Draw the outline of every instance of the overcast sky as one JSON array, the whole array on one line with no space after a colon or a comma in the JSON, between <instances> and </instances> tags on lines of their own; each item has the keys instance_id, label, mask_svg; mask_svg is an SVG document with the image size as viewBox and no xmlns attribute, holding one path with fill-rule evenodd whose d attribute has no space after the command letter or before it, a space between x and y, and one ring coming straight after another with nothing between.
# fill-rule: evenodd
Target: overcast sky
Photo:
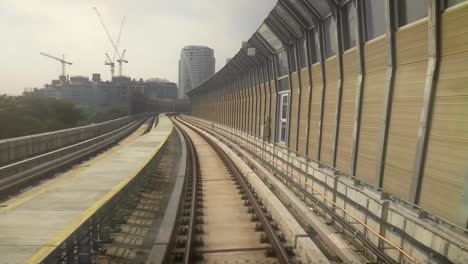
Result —
<instances>
[{"instance_id":1,"label":"overcast sky","mask_svg":"<svg viewBox=\"0 0 468 264\"><path fill-rule=\"evenodd\" d=\"M104 63L106 52L112 53L113 49L104 32L92 7L97 6L112 36L116 40L122 17L126 16L126 23L123 30L120 47L127 49L127 58L129 62L124 68L124 74L136 78L145 78L159 77L178 82L178 63L181 47L188 45L207 45L215 50L216 71L223 66L227 57L232 57L239 49L243 40L247 40L258 27L273 7L277 0L94 0L0 0L0 49L2 61L0 65L0 94L21 94L26 87L40 87L58 77L61 72L61 63L42 56L38 52L44 52L57 56L64 54L73 65L67 67L67 75L85 75L90 77L92 73L100 73L105 80L110 79L110 70Z\"/></svg>"}]
</instances>

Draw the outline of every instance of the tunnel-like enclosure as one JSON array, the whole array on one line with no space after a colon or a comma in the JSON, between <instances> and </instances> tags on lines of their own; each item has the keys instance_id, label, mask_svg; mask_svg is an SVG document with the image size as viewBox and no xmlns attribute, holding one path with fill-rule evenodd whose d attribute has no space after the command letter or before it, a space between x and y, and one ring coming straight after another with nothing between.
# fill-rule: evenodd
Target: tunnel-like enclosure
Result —
<instances>
[{"instance_id":1,"label":"tunnel-like enclosure","mask_svg":"<svg viewBox=\"0 0 468 264\"><path fill-rule=\"evenodd\" d=\"M466 141L468 92L466 88L468 57L468 6L466 2L429 0L395 1L280 0L262 24L231 61L210 79L189 93L192 100L194 116L221 123L277 144L286 146L289 150L330 167L401 199L420 206L431 212L463 227L467 225L467 204L464 200L465 193L464 186L467 169L468 142Z\"/></svg>"}]
</instances>

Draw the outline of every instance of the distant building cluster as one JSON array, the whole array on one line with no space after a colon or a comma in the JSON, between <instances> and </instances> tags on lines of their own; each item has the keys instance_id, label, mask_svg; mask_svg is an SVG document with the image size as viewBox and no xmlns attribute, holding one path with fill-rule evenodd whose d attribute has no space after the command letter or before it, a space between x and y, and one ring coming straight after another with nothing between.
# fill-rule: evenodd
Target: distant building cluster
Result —
<instances>
[{"instance_id":1,"label":"distant building cluster","mask_svg":"<svg viewBox=\"0 0 468 264\"><path fill-rule=\"evenodd\" d=\"M125 106L129 105L133 97L138 96L145 99L146 102L151 105L167 105L184 103L188 105L188 101L182 102L177 99L177 84L163 79L156 78L145 80L140 79L136 80L125 76L113 77L111 81L102 81L99 74L93 74L91 79L85 76L74 76L70 77L60 76L58 80L54 80L49 84L47 84L42 88L25 89L24 94L47 97L65 100L73 103L81 108L107 109L118 106Z\"/></svg>"},{"instance_id":2,"label":"distant building cluster","mask_svg":"<svg viewBox=\"0 0 468 264\"><path fill-rule=\"evenodd\" d=\"M128 106L129 110L133 109L136 98L139 105L143 102L148 111L189 111L190 105L186 92L198 86L215 74L215 63L214 50L205 46L199 46L191 45L184 47L181 51L179 63L179 81L178 85L167 80L156 78L144 80L142 79L136 80L129 77L120 75L112 78L111 81L102 81L100 74L94 73L91 79L86 76L69 76L60 75L57 80L52 80L50 84L46 84L41 88L26 88L23 94L28 95L39 96L60 99L68 101L81 108L87 108L99 110L104 110L119 106Z\"/></svg>"},{"instance_id":3,"label":"distant building cluster","mask_svg":"<svg viewBox=\"0 0 468 264\"><path fill-rule=\"evenodd\" d=\"M186 93L187 92L201 84L215 73L215 65L214 50L208 47L204 46L185 46L181 52L179 63L179 87L178 98L181 99L187 98Z\"/></svg>"}]
</instances>

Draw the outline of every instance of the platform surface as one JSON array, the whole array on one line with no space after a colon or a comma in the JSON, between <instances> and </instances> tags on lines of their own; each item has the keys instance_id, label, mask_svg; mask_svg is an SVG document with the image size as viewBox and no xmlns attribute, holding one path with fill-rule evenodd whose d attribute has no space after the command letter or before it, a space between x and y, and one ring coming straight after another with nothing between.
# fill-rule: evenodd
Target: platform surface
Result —
<instances>
[{"instance_id":1,"label":"platform surface","mask_svg":"<svg viewBox=\"0 0 468 264\"><path fill-rule=\"evenodd\" d=\"M153 130L120 149L95 162L91 162L81 168L72 176L60 179L51 184L42 184L25 192L18 197L0 204L0 263L39 263L59 245L90 216L123 187L143 168L158 151L173 131L173 125L169 118L164 115L160 115L158 125Z\"/></svg>"}]
</instances>

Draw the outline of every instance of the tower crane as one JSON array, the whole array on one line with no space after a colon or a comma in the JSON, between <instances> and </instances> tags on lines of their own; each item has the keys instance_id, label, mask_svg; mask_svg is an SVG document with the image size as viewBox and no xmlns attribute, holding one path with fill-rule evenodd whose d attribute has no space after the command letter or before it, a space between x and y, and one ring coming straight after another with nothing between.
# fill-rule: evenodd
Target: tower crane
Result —
<instances>
[{"instance_id":1,"label":"tower crane","mask_svg":"<svg viewBox=\"0 0 468 264\"><path fill-rule=\"evenodd\" d=\"M43 52L40 52L41 55L51 58L58 61L62 63L62 76L65 76L66 72L65 69L65 64L72 65L72 63L65 60L65 56L63 55L62 54L62 58L59 58L48 54Z\"/></svg>"},{"instance_id":2,"label":"tower crane","mask_svg":"<svg viewBox=\"0 0 468 264\"><path fill-rule=\"evenodd\" d=\"M106 58L105 65L109 65L111 69L111 75L112 79L114 77L115 67L115 62L114 64L113 59L112 61L106 52Z\"/></svg>"},{"instance_id":3,"label":"tower crane","mask_svg":"<svg viewBox=\"0 0 468 264\"><path fill-rule=\"evenodd\" d=\"M117 53L114 49L114 54L112 60L106 52L106 56L105 65L110 66L111 72L111 78L115 77L114 76L115 70L115 58L117 54ZM119 33L116 46L117 47L119 46L122 30L125 20L125 16L122 20L120 27Z\"/></svg>"},{"instance_id":4,"label":"tower crane","mask_svg":"<svg viewBox=\"0 0 468 264\"><path fill-rule=\"evenodd\" d=\"M123 19L121 23L117 44L114 42L104 22L100 13L96 7L93 7L94 10L99 19L100 22L110 42L114 49L114 55L113 60L110 60L106 53L106 57L107 55L109 61L104 64L106 65L110 65L111 67L111 72L113 72L112 66L113 68L115 65L115 57L117 53L118 58L117 62L119 63L119 76L122 76L123 68L123 63L129 63L127 62L129 61L124 58L125 54L125 49L122 54L119 54L118 47L120 40L123 26L125 21L125 16Z\"/></svg>"},{"instance_id":5,"label":"tower crane","mask_svg":"<svg viewBox=\"0 0 468 264\"><path fill-rule=\"evenodd\" d=\"M120 55L120 57L117 61L119 64L119 76L122 76L123 68L123 63L128 63L128 60L125 59L125 55L126 51L125 48L123 52L121 57Z\"/></svg>"},{"instance_id":6,"label":"tower crane","mask_svg":"<svg viewBox=\"0 0 468 264\"><path fill-rule=\"evenodd\" d=\"M119 48L121 38L123 29L125 22L126 18L124 17L123 17L121 22L119 31L117 40L116 47ZM118 50L114 50L113 61L115 61L116 57L117 53L118 55Z\"/></svg>"}]
</instances>

